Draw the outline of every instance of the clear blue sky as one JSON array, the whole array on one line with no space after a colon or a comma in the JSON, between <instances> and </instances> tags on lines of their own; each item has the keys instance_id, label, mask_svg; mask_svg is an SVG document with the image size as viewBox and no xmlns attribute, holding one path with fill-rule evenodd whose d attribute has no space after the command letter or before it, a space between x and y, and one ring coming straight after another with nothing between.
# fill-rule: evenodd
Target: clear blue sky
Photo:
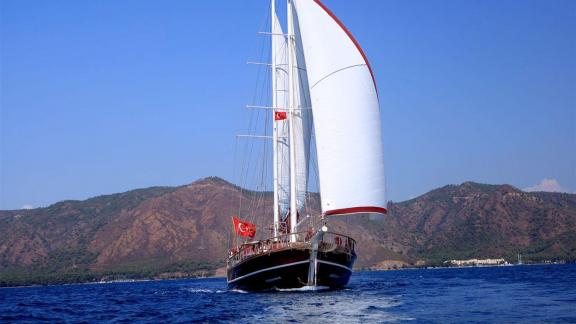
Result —
<instances>
[{"instance_id":1,"label":"clear blue sky","mask_svg":"<svg viewBox=\"0 0 576 324\"><path fill-rule=\"evenodd\" d=\"M180 185L211 174L232 180L235 134L242 132L246 124L244 106L252 101L256 68L244 62L256 59L262 36L256 35L267 15L267 0L217 1L76 1L0 0L1 19L0 114L0 209L16 209L26 205L45 206L63 199L82 199L96 195L156 185ZM470 180L494 184L508 183L523 189L547 179L554 180L566 191L576 192L576 0L494 0L490 1L430 0L327 0L323 1L345 23L363 47L373 67L381 98L389 200L402 201L442 185Z\"/></svg>"}]
</instances>

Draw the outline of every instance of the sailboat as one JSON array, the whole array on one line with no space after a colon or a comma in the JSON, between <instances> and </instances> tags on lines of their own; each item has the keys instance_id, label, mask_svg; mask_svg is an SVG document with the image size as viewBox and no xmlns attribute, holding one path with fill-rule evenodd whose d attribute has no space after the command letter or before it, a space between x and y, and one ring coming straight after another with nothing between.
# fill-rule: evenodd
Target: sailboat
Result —
<instances>
[{"instance_id":1,"label":"sailboat","mask_svg":"<svg viewBox=\"0 0 576 324\"><path fill-rule=\"evenodd\" d=\"M272 129L273 205L270 211L272 225L270 236L255 241L256 225L235 216L233 224L236 236L227 257L227 281L229 288L248 290L299 288L306 286L342 287L348 284L356 258L357 242L351 237L333 230L332 219L344 216L386 214L381 121L378 94L372 69L361 47L341 21L320 0L286 0L286 32L284 32L276 11L276 0L271 0L271 32L263 32L271 37L271 61L270 65L272 102L271 106L251 106L266 110L272 115ZM303 210L305 204L311 155L310 148L314 140L321 213L317 215L305 216Z\"/></svg>"}]
</instances>

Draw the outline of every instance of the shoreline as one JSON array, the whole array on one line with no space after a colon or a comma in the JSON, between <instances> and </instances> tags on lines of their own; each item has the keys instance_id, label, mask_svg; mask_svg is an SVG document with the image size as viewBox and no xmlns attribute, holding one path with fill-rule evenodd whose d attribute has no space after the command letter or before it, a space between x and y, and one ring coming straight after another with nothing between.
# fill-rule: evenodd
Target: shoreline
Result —
<instances>
[{"instance_id":1,"label":"shoreline","mask_svg":"<svg viewBox=\"0 0 576 324\"><path fill-rule=\"evenodd\" d=\"M117 283L131 283L157 281L193 280L202 279L226 279L225 276L215 274L208 276L188 276L176 277L154 278L122 279L106 280L93 281L77 282L48 284L35 284L13 285L1 286L0 289L26 288L45 287L59 286L78 285L112 284ZM557 262L555 263L526 263L520 264L492 265L461 266L441 267L406 267L395 269L358 269L353 272L375 272L392 271L415 270L430 270L453 269L483 268L506 267L531 266L541 266L564 265L575 264L572 262Z\"/></svg>"}]
</instances>

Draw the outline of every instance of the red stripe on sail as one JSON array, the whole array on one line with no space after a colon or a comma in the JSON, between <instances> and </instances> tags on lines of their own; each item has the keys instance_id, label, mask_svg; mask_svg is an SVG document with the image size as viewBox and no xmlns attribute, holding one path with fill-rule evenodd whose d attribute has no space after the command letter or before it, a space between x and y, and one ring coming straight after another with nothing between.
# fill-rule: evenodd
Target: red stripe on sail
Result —
<instances>
[{"instance_id":1,"label":"red stripe on sail","mask_svg":"<svg viewBox=\"0 0 576 324\"><path fill-rule=\"evenodd\" d=\"M339 209L331 210L325 212L325 216L330 216L346 214L363 213L374 213L387 214L387 212L386 208L370 206L365 206L361 207L355 207Z\"/></svg>"},{"instance_id":2,"label":"red stripe on sail","mask_svg":"<svg viewBox=\"0 0 576 324\"><path fill-rule=\"evenodd\" d=\"M314 0L314 2L320 6L342 29L347 35L360 53L364 60L368 68L371 75L376 93L378 97L378 90L376 84L375 78L370 64L364 52L356 40L351 33L345 26L320 0Z\"/></svg>"}]
</instances>

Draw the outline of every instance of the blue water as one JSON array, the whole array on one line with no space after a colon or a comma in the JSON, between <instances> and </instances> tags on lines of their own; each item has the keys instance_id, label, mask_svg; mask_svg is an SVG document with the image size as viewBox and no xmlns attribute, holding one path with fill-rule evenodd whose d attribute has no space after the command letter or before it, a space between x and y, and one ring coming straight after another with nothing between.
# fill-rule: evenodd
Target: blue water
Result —
<instances>
[{"instance_id":1,"label":"blue water","mask_svg":"<svg viewBox=\"0 0 576 324\"><path fill-rule=\"evenodd\" d=\"M236 322L241 323L288 322L328 323L406 321L438 323L455 322L576 322L576 265L551 265L547 266L522 266L370 272L356 272L346 289L335 291L286 291L263 293L250 293L227 290L224 278L54 286L0 289L0 322L24 321L77 322L111 321L168 322Z\"/></svg>"}]
</instances>

